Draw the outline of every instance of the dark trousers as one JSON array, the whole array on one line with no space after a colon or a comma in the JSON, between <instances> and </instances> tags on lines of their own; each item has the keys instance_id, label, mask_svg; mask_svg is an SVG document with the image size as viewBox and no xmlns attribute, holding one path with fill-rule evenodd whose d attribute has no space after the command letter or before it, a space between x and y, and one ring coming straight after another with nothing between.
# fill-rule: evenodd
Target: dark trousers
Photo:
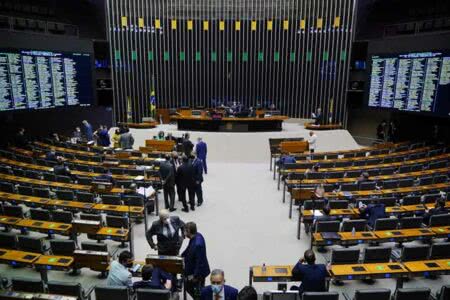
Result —
<instances>
[{"instance_id":1,"label":"dark trousers","mask_svg":"<svg viewBox=\"0 0 450 300\"><path fill-rule=\"evenodd\" d=\"M191 208L195 207L195 192L194 187L181 186L177 186L178 195L179 199L182 203L184 208L187 209L188 207L186 199L186 190L188 191L189 203L191 207Z\"/></svg>"},{"instance_id":2,"label":"dark trousers","mask_svg":"<svg viewBox=\"0 0 450 300\"><path fill-rule=\"evenodd\" d=\"M195 300L200 300L201 291L205 285L205 279L203 278L201 279L200 279L195 282L191 280L186 280L185 287L186 290L189 295Z\"/></svg>"},{"instance_id":3,"label":"dark trousers","mask_svg":"<svg viewBox=\"0 0 450 300\"><path fill-rule=\"evenodd\" d=\"M174 208L175 198L175 186L164 185L163 187L163 191L165 204L165 208L168 209L172 209ZM169 201L170 199L170 203Z\"/></svg>"},{"instance_id":4,"label":"dark trousers","mask_svg":"<svg viewBox=\"0 0 450 300\"><path fill-rule=\"evenodd\" d=\"M202 162L202 165L204 173L207 174L207 165L206 158L200 158Z\"/></svg>"},{"instance_id":5,"label":"dark trousers","mask_svg":"<svg viewBox=\"0 0 450 300\"><path fill-rule=\"evenodd\" d=\"M202 204L203 202L203 194L201 182L200 184L196 184L194 188L194 191L197 198L197 204Z\"/></svg>"},{"instance_id":6,"label":"dark trousers","mask_svg":"<svg viewBox=\"0 0 450 300\"><path fill-rule=\"evenodd\" d=\"M310 149L310 153L314 153L315 150L314 149Z\"/></svg>"}]
</instances>

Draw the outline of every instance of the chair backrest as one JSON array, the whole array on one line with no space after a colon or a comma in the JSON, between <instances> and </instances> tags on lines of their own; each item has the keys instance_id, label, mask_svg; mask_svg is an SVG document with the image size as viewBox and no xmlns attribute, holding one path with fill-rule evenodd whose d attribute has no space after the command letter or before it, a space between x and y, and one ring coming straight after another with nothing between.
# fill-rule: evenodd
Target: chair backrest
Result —
<instances>
[{"instance_id":1,"label":"chair backrest","mask_svg":"<svg viewBox=\"0 0 450 300\"><path fill-rule=\"evenodd\" d=\"M415 205L420 204L421 200L421 197L418 195L407 195L409 196L405 196L402 200L402 205Z\"/></svg>"},{"instance_id":2,"label":"chair backrest","mask_svg":"<svg viewBox=\"0 0 450 300\"><path fill-rule=\"evenodd\" d=\"M52 219L51 218L50 211L48 210L42 209L38 209L32 208L29 210L31 219L36 220L48 221Z\"/></svg>"},{"instance_id":3,"label":"chair backrest","mask_svg":"<svg viewBox=\"0 0 450 300\"><path fill-rule=\"evenodd\" d=\"M72 282L64 282L52 281L48 281L47 285L48 291L49 294L63 295L76 297L80 300L84 299L83 298L83 289L80 283Z\"/></svg>"},{"instance_id":4,"label":"chair backrest","mask_svg":"<svg viewBox=\"0 0 450 300\"><path fill-rule=\"evenodd\" d=\"M87 192L76 192L76 195L77 201L89 203L94 203L95 201L94 194Z\"/></svg>"},{"instance_id":5,"label":"chair backrest","mask_svg":"<svg viewBox=\"0 0 450 300\"><path fill-rule=\"evenodd\" d=\"M80 219L82 220L86 220L97 221L103 222L103 219L101 214L89 214L81 213L80 215Z\"/></svg>"},{"instance_id":6,"label":"chair backrest","mask_svg":"<svg viewBox=\"0 0 450 300\"><path fill-rule=\"evenodd\" d=\"M381 168L380 171L380 175L390 175L394 173L395 169L391 167L387 168Z\"/></svg>"},{"instance_id":7,"label":"chair backrest","mask_svg":"<svg viewBox=\"0 0 450 300\"><path fill-rule=\"evenodd\" d=\"M302 296L302 300L338 300L339 298L339 293L337 292L304 292Z\"/></svg>"},{"instance_id":8,"label":"chair backrest","mask_svg":"<svg viewBox=\"0 0 450 300\"><path fill-rule=\"evenodd\" d=\"M125 205L136 206L142 206L144 205L144 201L141 197L137 196L130 195L126 195L122 197L123 200Z\"/></svg>"},{"instance_id":9,"label":"chair backrest","mask_svg":"<svg viewBox=\"0 0 450 300\"><path fill-rule=\"evenodd\" d=\"M37 279L22 278L16 277L18 278L12 278L11 282L12 284L12 289L13 291L17 291L33 293L44 293L44 285L42 281Z\"/></svg>"},{"instance_id":10,"label":"chair backrest","mask_svg":"<svg viewBox=\"0 0 450 300\"><path fill-rule=\"evenodd\" d=\"M57 210L52 212L52 217L55 222L68 223L72 223L73 217L72 212Z\"/></svg>"},{"instance_id":11,"label":"chair backrest","mask_svg":"<svg viewBox=\"0 0 450 300\"><path fill-rule=\"evenodd\" d=\"M116 186L121 187L123 186L125 188L129 188L133 183L133 181L129 180L117 180L116 182Z\"/></svg>"},{"instance_id":12,"label":"chair backrest","mask_svg":"<svg viewBox=\"0 0 450 300\"><path fill-rule=\"evenodd\" d=\"M122 228L128 228L128 218L123 216L111 216L107 215L106 218L106 225L109 227Z\"/></svg>"},{"instance_id":13,"label":"chair backrest","mask_svg":"<svg viewBox=\"0 0 450 300\"><path fill-rule=\"evenodd\" d=\"M285 291L277 290L274 290L270 291L265 291L262 296L262 300L297 300L301 299L299 294L298 291L293 291L289 290Z\"/></svg>"},{"instance_id":14,"label":"chair backrest","mask_svg":"<svg viewBox=\"0 0 450 300\"><path fill-rule=\"evenodd\" d=\"M437 199L438 199L442 196L438 193L434 193L432 194L424 194L422 197L424 203L435 203Z\"/></svg>"},{"instance_id":15,"label":"chair backrest","mask_svg":"<svg viewBox=\"0 0 450 300\"><path fill-rule=\"evenodd\" d=\"M446 300L450 299L450 285L443 285L441 289L439 294L439 298L436 300Z\"/></svg>"},{"instance_id":16,"label":"chair backrest","mask_svg":"<svg viewBox=\"0 0 450 300\"><path fill-rule=\"evenodd\" d=\"M112 300L110 299L119 300L128 300L129 298L129 289L125 286L113 286L99 285L95 287L95 299L98 300Z\"/></svg>"},{"instance_id":17,"label":"chair backrest","mask_svg":"<svg viewBox=\"0 0 450 300\"><path fill-rule=\"evenodd\" d=\"M77 177L77 183L80 184L84 185L88 185L92 184L93 180L92 178L86 177Z\"/></svg>"},{"instance_id":18,"label":"chair backrest","mask_svg":"<svg viewBox=\"0 0 450 300\"><path fill-rule=\"evenodd\" d=\"M409 261L426 260L430 251L430 247L427 245L413 245L415 246L409 245L404 245L404 246L401 253L401 261Z\"/></svg>"},{"instance_id":19,"label":"chair backrest","mask_svg":"<svg viewBox=\"0 0 450 300\"><path fill-rule=\"evenodd\" d=\"M350 170L352 171L347 171L345 177L348 178L356 178L360 176L361 172L362 171L356 170Z\"/></svg>"},{"instance_id":20,"label":"chair backrest","mask_svg":"<svg viewBox=\"0 0 450 300\"><path fill-rule=\"evenodd\" d=\"M13 193L15 192L14 185L12 183L6 182L0 182L0 191L9 193Z\"/></svg>"},{"instance_id":21,"label":"chair backrest","mask_svg":"<svg viewBox=\"0 0 450 300\"><path fill-rule=\"evenodd\" d=\"M401 179L397 182L399 182L399 187L410 187L414 185L414 179L412 178L407 178L405 179Z\"/></svg>"},{"instance_id":22,"label":"chair backrest","mask_svg":"<svg viewBox=\"0 0 450 300\"><path fill-rule=\"evenodd\" d=\"M62 175L56 175L56 180L57 182L66 183L71 183L72 181L70 177Z\"/></svg>"},{"instance_id":23,"label":"chair backrest","mask_svg":"<svg viewBox=\"0 0 450 300\"><path fill-rule=\"evenodd\" d=\"M329 207L332 209L347 209L348 207L348 201L346 200L330 200L329 203Z\"/></svg>"},{"instance_id":24,"label":"chair backrest","mask_svg":"<svg viewBox=\"0 0 450 300\"><path fill-rule=\"evenodd\" d=\"M17 245L17 238L16 234L12 233L2 232L0 232L0 248L9 249L16 249Z\"/></svg>"},{"instance_id":25,"label":"chair backrest","mask_svg":"<svg viewBox=\"0 0 450 300\"><path fill-rule=\"evenodd\" d=\"M382 185L384 189L388 189L397 188L399 183L398 180L386 180L382 182Z\"/></svg>"},{"instance_id":26,"label":"chair backrest","mask_svg":"<svg viewBox=\"0 0 450 300\"><path fill-rule=\"evenodd\" d=\"M95 251L104 252L108 252L108 245L103 243L89 242L81 242L81 249L84 250Z\"/></svg>"},{"instance_id":27,"label":"chair backrest","mask_svg":"<svg viewBox=\"0 0 450 300\"><path fill-rule=\"evenodd\" d=\"M446 214L432 215L430 218L429 226L432 227L446 226L450 226L450 214Z\"/></svg>"},{"instance_id":28,"label":"chair backrest","mask_svg":"<svg viewBox=\"0 0 450 300\"><path fill-rule=\"evenodd\" d=\"M145 300L149 299L156 300L170 300L170 291L168 290L145 289L144 289L137 289L136 293L137 297L137 300Z\"/></svg>"},{"instance_id":29,"label":"chair backrest","mask_svg":"<svg viewBox=\"0 0 450 300\"><path fill-rule=\"evenodd\" d=\"M389 247L368 247L364 249L364 257L363 262L366 263L380 263L389 262L390 260L392 249Z\"/></svg>"},{"instance_id":30,"label":"chair backrest","mask_svg":"<svg viewBox=\"0 0 450 300\"><path fill-rule=\"evenodd\" d=\"M321 179L325 178L325 173L321 172L309 172L311 173L307 173L307 178L310 179Z\"/></svg>"},{"instance_id":31,"label":"chair backrest","mask_svg":"<svg viewBox=\"0 0 450 300\"><path fill-rule=\"evenodd\" d=\"M376 187L376 182L361 182L359 185L359 189L362 190L374 190Z\"/></svg>"},{"instance_id":32,"label":"chair backrest","mask_svg":"<svg viewBox=\"0 0 450 300\"><path fill-rule=\"evenodd\" d=\"M23 195L32 196L33 194L33 188L29 186L19 185L17 188L19 194Z\"/></svg>"},{"instance_id":33,"label":"chair backrest","mask_svg":"<svg viewBox=\"0 0 450 300\"><path fill-rule=\"evenodd\" d=\"M353 183L343 183L345 184L341 184L341 190L344 191L354 191L358 190L358 185Z\"/></svg>"},{"instance_id":34,"label":"chair backrest","mask_svg":"<svg viewBox=\"0 0 450 300\"><path fill-rule=\"evenodd\" d=\"M375 221L374 230L392 230L397 228L398 224L398 219L396 218L380 218Z\"/></svg>"},{"instance_id":35,"label":"chair backrest","mask_svg":"<svg viewBox=\"0 0 450 300\"><path fill-rule=\"evenodd\" d=\"M307 200L303 202L303 208L306 210L312 210L314 205L314 209L319 209L317 210L323 209L325 205L325 201L323 200L315 200L314 202L311 200Z\"/></svg>"},{"instance_id":36,"label":"chair backrest","mask_svg":"<svg viewBox=\"0 0 450 300\"><path fill-rule=\"evenodd\" d=\"M403 229L414 228L419 228L422 226L423 218L421 217L404 217L400 219L399 220L399 228Z\"/></svg>"},{"instance_id":37,"label":"chair backrest","mask_svg":"<svg viewBox=\"0 0 450 300\"><path fill-rule=\"evenodd\" d=\"M395 206L396 204L397 199L394 197L382 197L378 199L378 203L382 203L383 204L387 207L391 206Z\"/></svg>"},{"instance_id":38,"label":"chair backrest","mask_svg":"<svg viewBox=\"0 0 450 300\"><path fill-rule=\"evenodd\" d=\"M355 264L359 262L360 249L333 249L331 256L331 264Z\"/></svg>"},{"instance_id":39,"label":"chair backrest","mask_svg":"<svg viewBox=\"0 0 450 300\"><path fill-rule=\"evenodd\" d=\"M434 176L433 181L434 184L443 183L447 182L448 178L447 175L436 175L438 176Z\"/></svg>"},{"instance_id":40,"label":"chair backrest","mask_svg":"<svg viewBox=\"0 0 450 300\"><path fill-rule=\"evenodd\" d=\"M56 181L56 175L52 173L50 173L44 172L43 175L44 180L49 181Z\"/></svg>"},{"instance_id":41,"label":"chair backrest","mask_svg":"<svg viewBox=\"0 0 450 300\"><path fill-rule=\"evenodd\" d=\"M429 300L430 294L431 292L429 288L401 288L397 289L394 295L394 300Z\"/></svg>"},{"instance_id":42,"label":"chair backrest","mask_svg":"<svg viewBox=\"0 0 450 300\"><path fill-rule=\"evenodd\" d=\"M327 177L331 179L342 178L343 178L345 173L343 172L329 172Z\"/></svg>"},{"instance_id":43,"label":"chair backrest","mask_svg":"<svg viewBox=\"0 0 450 300\"><path fill-rule=\"evenodd\" d=\"M32 237L28 236L18 235L18 244L17 244L19 249L25 251L41 253L44 253L46 249L45 248L44 242L42 238L36 237Z\"/></svg>"},{"instance_id":44,"label":"chair backrest","mask_svg":"<svg viewBox=\"0 0 450 300\"><path fill-rule=\"evenodd\" d=\"M442 242L440 243L436 243L432 244L431 249L430 255L430 259L443 259L450 258L450 242Z\"/></svg>"},{"instance_id":45,"label":"chair backrest","mask_svg":"<svg viewBox=\"0 0 450 300\"><path fill-rule=\"evenodd\" d=\"M121 199L122 198L118 195L113 195L105 194L101 196L102 202L102 203L106 204L115 205L120 205L122 204Z\"/></svg>"},{"instance_id":46,"label":"chair backrest","mask_svg":"<svg viewBox=\"0 0 450 300\"><path fill-rule=\"evenodd\" d=\"M433 183L433 177L431 176L425 176L420 178L419 179L419 185L428 185Z\"/></svg>"},{"instance_id":47,"label":"chair backrest","mask_svg":"<svg viewBox=\"0 0 450 300\"><path fill-rule=\"evenodd\" d=\"M429 165L429 169L435 169L442 168L446 167L447 163L446 161L438 161L436 162L431 162Z\"/></svg>"},{"instance_id":48,"label":"chair backrest","mask_svg":"<svg viewBox=\"0 0 450 300\"><path fill-rule=\"evenodd\" d=\"M50 241L50 248L53 255L56 255L71 256L76 249L76 244L74 240L56 240L56 239Z\"/></svg>"},{"instance_id":49,"label":"chair backrest","mask_svg":"<svg viewBox=\"0 0 450 300\"><path fill-rule=\"evenodd\" d=\"M50 198L50 190L47 188L33 188L33 195L37 197L48 198Z\"/></svg>"},{"instance_id":50,"label":"chair backrest","mask_svg":"<svg viewBox=\"0 0 450 300\"><path fill-rule=\"evenodd\" d=\"M70 200L68 201L74 200L74 192L71 190L58 190L57 189L56 194L57 199L62 200Z\"/></svg>"},{"instance_id":51,"label":"chair backrest","mask_svg":"<svg viewBox=\"0 0 450 300\"><path fill-rule=\"evenodd\" d=\"M321 221L319 220L316 225L316 232L339 232L340 225L340 221Z\"/></svg>"},{"instance_id":52,"label":"chair backrest","mask_svg":"<svg viewBox=\"0 0 450 300\"><path fill-rule=\"evenodd\" d=\"M367 220L363 219L355 219L353 220L345 220L343 221L341 231L344 232L351 232L353 229L354 227L355 231L366 231L367 227Z\"/></svg>"},{"instance_id":53,"label":"chair backrest","mask_svg":"<svg viewBox=\"0 0 450 300\"><path fill-rule=\"evenodd\" d=\"M354 300L390 300L391 293L391 289L385 289L379 288L381 289L368 289L356 290L355 293Z\"/></svg>"},{"instance_id":54,"label":"chair backrest","mask_svg":"<svg viewBox=\"0 0 450 300\"><path fill-rule=\"evenodd\" d=\"M24 214L22 206L16 205L4 205L3 207L3 211L4 215L12 217L21 218L25 217L24 216Z\"/></svg>"}]
</instances>

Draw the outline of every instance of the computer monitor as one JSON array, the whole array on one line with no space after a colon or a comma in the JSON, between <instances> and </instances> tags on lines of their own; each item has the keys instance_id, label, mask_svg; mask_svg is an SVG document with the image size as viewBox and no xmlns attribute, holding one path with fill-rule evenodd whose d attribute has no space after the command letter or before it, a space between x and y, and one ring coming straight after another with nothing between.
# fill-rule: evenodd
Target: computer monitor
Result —
<instances>
[{"instance_id":1,"label":"computer monitor","mask_svg":"<svg viewBox=\"0 0 450 300\"><path fill-rule=\"evenodd\" d=\"M299 300L299 295L298 291L279 291L273 290L275 291L270 291L264 292L263 296L263 300Z\"/></svg>"}]
</instances>

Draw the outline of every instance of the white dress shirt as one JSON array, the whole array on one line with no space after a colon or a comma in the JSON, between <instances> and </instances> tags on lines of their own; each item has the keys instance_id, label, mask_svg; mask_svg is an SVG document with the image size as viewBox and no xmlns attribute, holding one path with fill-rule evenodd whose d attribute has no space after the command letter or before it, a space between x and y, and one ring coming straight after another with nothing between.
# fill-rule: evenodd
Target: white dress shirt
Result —
<instances>
[{"instance_id":1,"label":"white dress shirt","mask_svg":"<svg viewBox=\"0 0 450 300\"><path fill-rule=\"evenodd\" d=\"M309 144L309 148L315 150L316 148L317 136L316 134L312 134L314 135L310 136L308 140Z\"/></svg>"}]
</instances>

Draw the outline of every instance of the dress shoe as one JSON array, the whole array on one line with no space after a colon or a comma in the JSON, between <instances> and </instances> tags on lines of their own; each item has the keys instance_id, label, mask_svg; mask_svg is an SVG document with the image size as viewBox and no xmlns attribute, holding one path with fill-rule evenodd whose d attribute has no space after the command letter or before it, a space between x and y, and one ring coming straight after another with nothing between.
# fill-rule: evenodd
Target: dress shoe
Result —
<instances>
[{"instance_id":1,"label":"dress shoe","mask_svg":"<svg viewBox=\"0 0 450 300\"><path fill-rule=\"evenodd\" d=\"M177 210L177 208L170 208L169 211L172 212Z\"/></svg>"},{"instance_id":2,"label":"dress shoe","mask_svg":"<svg viewBox=\"0 0 450 300\"><path fill-rule=\"evenodd\" d=\"M201 202L196 205L199 207L202 205L202 202Z\"/></svg>"},{"instance_id":3,"label":"dress shoe","mask_svg":"<svg viewBox=\"0 0 450 300\"><path fill-rule=\"evenodd\" d=\"M189 213L189 209L187 208L183 208L182 211L187 213L188 211Z\"/></svg>"},{"instance_id":4,"label":"dress shoe","mask_svg":"<svg viewBox=\"0 0 450 300\"><path fill-rule=\"evenodd\" d=\"M195 211L195 206L191 206L191 210L194 211Z\"/></svg>"}]
</instances>

